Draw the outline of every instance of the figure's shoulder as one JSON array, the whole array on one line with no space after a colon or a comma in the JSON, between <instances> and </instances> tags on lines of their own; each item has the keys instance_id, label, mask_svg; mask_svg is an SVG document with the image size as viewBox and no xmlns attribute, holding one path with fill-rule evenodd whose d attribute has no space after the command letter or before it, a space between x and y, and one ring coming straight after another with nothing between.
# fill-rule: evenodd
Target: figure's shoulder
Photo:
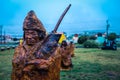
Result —
<instances>
[{"instance_id":1,"label":"figure's shoulder","mask_svg":"<svg viewBox=\"0 0 120 80\"><path fill-rule=\"evenodd\" d=\"M15 52L17 50L19 50L23 48L23 45L19 45L15 48Z\"/></svg>"},{"instance_id":2,"label":"figure's shoulder","mask_svg":"<svg viewBox=\"0 0 120 80\"><path fill-rule=\"evenodd\" d=\"M19 55L24 52L25 52L25 50L24 46L20 45L19 45L15 48L14 53L14 55Z\"/></svg>"},{"instance_id":3,"label":"figure's shoulder","mask_svg":"<svg viewBox=\"0 0 120 80\"><path fill-rule=\"evenodd\" d=\"M61 48L59 46L55 49L54 54L60 54L60 50Z\"/></svg>"}]
</instances>

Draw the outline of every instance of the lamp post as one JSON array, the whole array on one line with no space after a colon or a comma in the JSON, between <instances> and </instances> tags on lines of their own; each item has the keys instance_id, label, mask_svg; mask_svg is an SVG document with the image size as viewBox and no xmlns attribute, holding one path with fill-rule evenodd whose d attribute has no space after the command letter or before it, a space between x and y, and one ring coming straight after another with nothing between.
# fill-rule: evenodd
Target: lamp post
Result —
<instances>
[{"instance_id":1,"label":"lamp post","mask_svg":"<svg viewBox=\"0 0 120 80\"><path fill-rule=\"evenodd\" d=\"M0 26L0 35L1 39L0 37L1 41L1 45L2 43L2 30L3 26L1 24Z\"/></svg>"},{"instance_id":2,"label":"lamp post","mask_svg":"<svg viewBox=\"0 0 120 80\"><path fill-rule=\"evenodd\" d=\"M109 25L108 20L106 20L107 25L106 26L106 39L108 39L108 30L110 26L110 23Z\"/></svg>"},{"instance_id":3,"label":"lamp post","mask_svg":"<svg viewBox=\"0 0 120 80\"><path fill-rule=\"evenodd\" d=\"M3 40L4 38L4 45L6 43L6 39L5 30L4 31L4 35Z\"/></svg>"}]
</instances>

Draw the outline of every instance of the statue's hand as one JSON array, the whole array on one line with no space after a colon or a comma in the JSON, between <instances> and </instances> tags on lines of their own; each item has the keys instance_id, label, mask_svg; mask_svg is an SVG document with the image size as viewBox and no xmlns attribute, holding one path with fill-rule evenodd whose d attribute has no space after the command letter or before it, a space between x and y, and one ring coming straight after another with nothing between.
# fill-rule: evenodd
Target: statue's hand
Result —
<instances>
[{"instance_id":1,"label":"statue's hand","mask_svg":"<svg viewBox=\"0 0 120 80\"><path fill-rule=\"evenodd\" d=\"M30 71L41 62L39 61L41 60L35 59L33 60L32 60L28 62L25 63L23 71L28 72Z\"/></svg>"},{"instance_id":2,"label":"statue's hand","mask_svg":"<svg viewBox=\"0 0 120 80\"><path fill-rule=\"evenodd\" d=\"M47 70L50 64L48 60L46 60L42 59L41 61L37 66L38 69L43 69Z\"/></svg>"},{"instance_id":3,"label":"statue's hand","mask_svg":"<svg viewBox=\"0 0 120 80\"><path fill-rule=\"evenodd\" d=\"M25 66L24 70L28 71L30 68L33 68L31 67L27 67L30 66L34 66L38 69L48 69L49 64L50 64L48 60L42 59L36 59L32 60L26 63Z\"/></svg>"},{"instance_id":4,"label":"statue's hand","mask_svg":"<svg viewBox=\"0 0 120 80\"><path fill-rule=\"evenodd\" d=\"M36 59L26 62L25 66L30 65L36 65L41 63L41 60L39 59Z\"/></svg>"},{"instance_id":5,"label":"statue's hand","mask_svg":"<svg viewBox=\"0 0 120 80\"><path fill-rule=\"evenodd\" d=\"M32 70L33 69L33 65L29 65L25 67L24 67L23 71L26 72L28 72Z\"/></svg>"}]
</instances>

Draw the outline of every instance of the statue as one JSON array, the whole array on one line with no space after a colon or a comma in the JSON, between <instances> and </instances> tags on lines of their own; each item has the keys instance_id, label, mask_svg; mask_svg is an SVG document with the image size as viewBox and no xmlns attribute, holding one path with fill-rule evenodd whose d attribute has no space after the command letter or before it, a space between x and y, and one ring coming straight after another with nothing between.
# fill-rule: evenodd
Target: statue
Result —
<instances>
[{"instance_id":1,"label":"statue","mask_svg":"<svg viewBox=\"0 0 120 80\"><path fill-rule=\"evenodd\" d=\"M66 41L62 41L60 49L61 53L61 70L68 70L72 69L73 66L72 63L71 57L74 56L73 51L74 50L72 45L73 45L71 42L69 45Z\"/></svg>"},{"instance_id":2,"label":"statue","mask_svg":"<svg viewBox=\"0 0 120 80\"><path fill-rule=\"evenodd\" d=\"M73 42L72 41L69 43L70 49L71 57L74 57L75 56L74 52L75 46Z\"/></svg>"},{"instance_id":3,"label":"statue","mask_svg":"<svg viewBox=\"0 0 120 80\"><path fill-rule=\"evenodd\" d=\"M12 71L11 80L60 80L60 71L61 61L60 46L59 48L58 43L60 36L58 36L56 32L58 27L64 16L70 7L72 5L70 4L67 8L63 14L60 18L55 28L50 35L46 35L46 31L43 25L40 20L39 21L34 12L35 11L30 11L26 17L24 21L23 27L24 33L23 41L21 45L18 46L15 50L15 52L13 56L12 63L13 68Z\"/></svg>"},{"instance_id":4,"label":"statue","mask_svg":"<svg viewBox=\"0 0 120 80\"><path fill-rule=\"evenodd\" d=\"M59 80L60 72L60 59L61 57L59 53L59 47L56 45L54 45L54 49L52 49L53 51L51 52L53 52L48 59L41 58L37 58L35 54L40 48L46 36L46 32L45 28L44 28L42 23L39 21L34 12L35 11L30 11L25 19L23 27L24 33L24 39L23 44L19 45L15 50L15 51L12 62L13 67L12 74L12 79L10 80Z\"/></svg>"}]
</instances>

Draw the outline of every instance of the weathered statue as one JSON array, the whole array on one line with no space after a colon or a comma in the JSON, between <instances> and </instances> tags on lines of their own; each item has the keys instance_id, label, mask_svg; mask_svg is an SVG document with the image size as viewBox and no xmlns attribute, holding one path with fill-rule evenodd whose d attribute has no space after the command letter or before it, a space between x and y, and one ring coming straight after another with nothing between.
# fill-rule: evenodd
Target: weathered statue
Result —
<instances>
[{"instance_id":1,"label":"weathered statue","mask_svg":"<svg viewBox=\"0 0 120 80\"><path fill-rule=\"evenodd\" d=\"M12 62L13 67L12 74L12 80L59 80L60 72L60 59L59 46L58 48L57 44L52 45L54 42L49 43L52 48L52 50L46 50L46 48L44 48L46 52L41 52L38 50L42 47L41 46L43 43L46 36L46 31L43 26L41 22L38 19L33 11L30 11L25 19L23 27L24 33L24 39L23 44L18 46L15 50L15 51ZM50 57L46 58L47 56L42 54L44 54L45 53L49 53L53 54L48 56ZM38 52L40 55L41 56L37 56Z\"/></svg>"},{"instance_id":2,"label":"weathered statue","mask_svg":"<svg viewBox=\"0 0 120 80\"><path fill-rule=\"evenodd\" d=\"M59 48L58 43L60 36L58 36L56 32L58 27L64 16L70 7L72 5L69 5L60 18L55 28L51 33L52 34L46 35L46 31L43 25L40 20L39 21L34 12L35 11L30 11L26 17L24 21L23 28L24 32L24 36L22 44L18 46L15 50L15 52L13 56L12 65L13 66L11 79L14 80L60 80L60 71L61 61L60 46Z\"/></svg>"},{"instance_id":3,"label":"weathered statue","mask_svg":"<svg viewBox=\"0 0 120 80\"><path fill-rule=\"evenodd\" d=\"M74 52L75 46L73 42L72 41L69 43L70 49L71 57L74 57L75 56Z\"/></svg>"},{"instance_id":4,"label":"weathered statue","mask_svg":"<svg viewBox=\"0 0 120 80\"><path fill-rule=\"evenodd\" d=\"M62 41L60 49L61 53L61 70L69 70L73 67L71 58L71 54L74 54L70 52L73 52L71 50L73 49L70 49L74 47L71 47L71 42L69 45L66 41Z\"/></svg>"}]
</instances>

